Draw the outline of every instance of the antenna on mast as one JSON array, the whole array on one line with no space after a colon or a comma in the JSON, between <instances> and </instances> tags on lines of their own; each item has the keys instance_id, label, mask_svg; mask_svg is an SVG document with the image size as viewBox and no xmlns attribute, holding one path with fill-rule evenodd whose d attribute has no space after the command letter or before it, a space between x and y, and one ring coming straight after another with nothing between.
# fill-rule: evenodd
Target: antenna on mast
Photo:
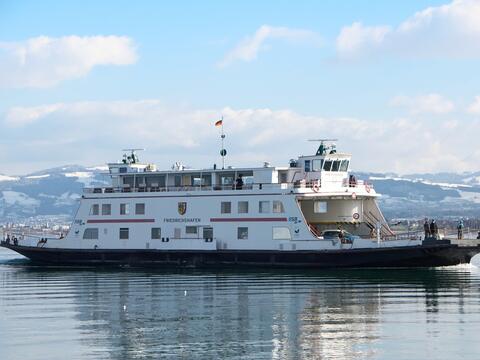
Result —
<instances>
[{"instance_id":1,"label":"antenna on mast","mask_svg":"<svg viewBox=\"0 0 480 360\"><path fill-rule=\"evenodd\" d=\"M126 149L122 149L122 151L126 152L130 152L130 156L128 153L124 153L122 161L125 164L134 164L139 162L139 159L137 154L135 153L138 151L143 151L146 149L142 148L128 148Z\"/></svg>"},{"instance_id":2,"label":"antenna on mast","mask_svg":"<svg viewBox=\"0 0 480 360\"><path fill-rule=\"evenodd\" d=\"M320 144L316 153L316 155L325 155L329 149L332 154L332 152L336 152L336 145L334 142L338 141L338 139L310 139L307 141L314 142L320 142ZM325 145L325 143L332 143L329 145Z\"/></svg>"}]
</instances>

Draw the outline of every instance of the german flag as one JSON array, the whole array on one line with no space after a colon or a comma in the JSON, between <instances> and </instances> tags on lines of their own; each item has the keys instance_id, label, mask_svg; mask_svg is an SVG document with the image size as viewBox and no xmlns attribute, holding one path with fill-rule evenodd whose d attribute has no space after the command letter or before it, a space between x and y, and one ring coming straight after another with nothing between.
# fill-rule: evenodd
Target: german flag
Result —
<instances>
[{"instance_id":1,"label":"german flag","mask_svg":"<svg viewBox=\"0 0 480 360\"><path fill-rule=\"evenodd\" d=\"M215 124L216 127L221 126L222 126L223 122L223 119L216 121Z\"/></svg>"}]
</instances>

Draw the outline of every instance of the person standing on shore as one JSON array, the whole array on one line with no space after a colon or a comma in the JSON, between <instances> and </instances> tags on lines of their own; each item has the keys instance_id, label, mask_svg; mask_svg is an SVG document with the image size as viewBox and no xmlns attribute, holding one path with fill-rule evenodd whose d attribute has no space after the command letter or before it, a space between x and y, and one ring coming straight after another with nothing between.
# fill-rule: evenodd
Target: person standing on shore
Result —
<instances>
[{"instance_id":1,"label":"person standing on shore","mask_svg":"<svg viewBox=\"0 0 480 360\"><path fill-rule=\"evenodd\" d=\"M438 227L435 220L433 218L430 223L430 232L431 236L437 239L437 235Z\"/></svg>"},{"instance_id":2,"label":"person standing on shore","mask_svg":"<svg viewBox=\"0 0 480 360\"><path fill-rule=\"evenodd\" d=\"M457 226L457 239L463 239L463 229L464 225L463 223L463 219L460 219Z\"/></svg>"},{"instance_id":3,"label":"person standing on shore","mask_svg":"<svg viewBox=\"0 0 480 360\"><path fill-rule=\"evenodd\" d=\"M431 236L430 227L428 220L428 218L425 218L424 227L425 236L423 237L426 239L430 237Z\"/></svg>"}]
</instances>

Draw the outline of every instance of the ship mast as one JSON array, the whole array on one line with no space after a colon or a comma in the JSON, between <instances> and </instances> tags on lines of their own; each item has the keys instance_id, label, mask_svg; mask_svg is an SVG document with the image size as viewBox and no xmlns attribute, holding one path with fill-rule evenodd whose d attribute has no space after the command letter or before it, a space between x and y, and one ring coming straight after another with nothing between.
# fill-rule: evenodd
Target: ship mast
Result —
<instances>
[{"instance_id":1,"label":"ship mast","mask_svg":"<svg viewBox=\"0 0 480 360\"><path fill-rule=\"evenodd\" d=\"M227 153L227 152L224 147L224 142L225 136L224 132L223 119L223 114L220 121L221 127L221 147L220 154L222 158L222 170L225 169L225 157Z\"/></svg>"}]
</instances>

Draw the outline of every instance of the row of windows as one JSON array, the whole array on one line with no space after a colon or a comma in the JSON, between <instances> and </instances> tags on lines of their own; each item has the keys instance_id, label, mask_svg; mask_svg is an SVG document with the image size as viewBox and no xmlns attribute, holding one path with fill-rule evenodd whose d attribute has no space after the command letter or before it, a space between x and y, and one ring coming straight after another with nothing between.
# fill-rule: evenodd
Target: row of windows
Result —
<instances>
[{"instance_id":1,"label":"row of windows","mask_svg":"<svg viewBox=\"0 0 480 360\"><path fill-rule=\"evenodd\" d=\"M347 172L349 164L349 160L331 160L315 159L312 160L305 160L304 168L305 172L316 171L321 171L322 169L325 171L338 171Z\"/></svg>"},{"instance_id":2,"label":"row of windows","mask_svg":"<svg viewBox=\"0 0 480 360\"><path fill-rule=\"evenodd\" d=\"M99 229L97 228L86 228L84 231L83 235L83 239L96 240L100 239L99 238ZM151 228L151 239L160 239L161 237L161 228ZM129 228L120 228L119 231L119 239L129 239Z\"/></svg>"},{"instance_id":3,"label":"row of windows","mask_svg":"<svg viewBox=\"0 0 480 360\"><path fill-rule=\"evenodd\" d=\"M281 201L274 200L273 202L269 201L259 201L258 210L259 213L271 213L269 212L278 213L284 213L285 211L283 204ZM237 206L237 213L241 214L245 214L249 212L249 201L238 201ZM232 213L232 202L221 202L221 210L220 208L222 214L228 214Z\"/></svg>"},{"instance_id":4,"label":"row of windows","mask_svg":"<svg viewBox=\"0 0 480 360\"><path fill-rule=\"evenodd\" d=\"M90 210L90 215L100 215L100 209L101 211L101 215L112 215L112 208L111 204L101 204L101 208L99 204L92 204ZM135 215L145 215L145 203L135 203ZM130 212L130 204L125 203L121 203L119 210L120 215L128 215Z\"/></svg>"},{"instance_id":5,"label":"row of windows","mask_svg":"<svg viewBox=\"0 0 480 360\"><path fill-rule=\"evenodd\" d=\"M291 240L291 233L289 227L275 226L272 229L272 238L275 240ZM99 228L86 228L83 234L83 239L94 240L99 240ZM249 237L249 227L237 227L237 239L242 240L247 240ZM129 228L119 228L119 239L124 240L129 240ZM151 239L161 239L161 228L156 227L151 229ZM208 239L213 239L213 229L209 227L205 227L203 233L203 238ZM190 235L194 235L198 234L198 226L186 226L185 233Z\"/></svg>"}]
</instances>

